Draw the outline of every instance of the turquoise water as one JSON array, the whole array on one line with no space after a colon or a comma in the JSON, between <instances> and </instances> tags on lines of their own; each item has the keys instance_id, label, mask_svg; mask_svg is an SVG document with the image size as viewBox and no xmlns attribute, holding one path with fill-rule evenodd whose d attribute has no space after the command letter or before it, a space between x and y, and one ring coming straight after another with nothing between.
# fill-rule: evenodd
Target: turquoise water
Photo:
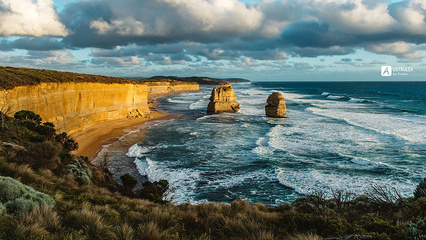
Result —
<instances>
[{"instance_id":1,"label":"turquoise water","mask_svg":"<svg viewBox=\"0 0 426 240\"><path fill-rule=\"evenodd\" d=\"M160 109L169 112L180 113L182 117L150 126L148 130L149 138L130 148L127 155L134 159L139 174L145 175L151 180L167 179L172 185L172 201L176 203L213 201L218 202L230 202L236 199L246 199L251 202L259 202L273 205L292 202L298 197L320 190L327 192L339 189L353 192L358 195L365 193L373 183L389 184L395 187L405 196L411 195L418 182L426 176L426 83L258 83L233 85L242 110L235 114L206 115L205 111L212 87L205 87L206 91L159 98ZM282 92L287 104L287 119L273 119L265 117L264 112L267 96L276 90Z\"/></svg>"}]
</instances>

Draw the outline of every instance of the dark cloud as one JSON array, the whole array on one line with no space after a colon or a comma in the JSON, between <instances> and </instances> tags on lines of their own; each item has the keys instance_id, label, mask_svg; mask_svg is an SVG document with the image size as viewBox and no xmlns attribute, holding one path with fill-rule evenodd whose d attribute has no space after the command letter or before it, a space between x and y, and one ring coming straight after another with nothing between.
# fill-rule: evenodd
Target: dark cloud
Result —
<instances>
[{"instance_id":1,"label":"dark cloud","mask_svg":"<svg viewBox=\"0 0 426 240\"><path fill-rule=\"evenodd\" d=\"M325 23L324 24L320 24L316 22L299 22L294 24L293 24L285 29L282 35L283 42L292 45L299 47L307 47L322 48L326 48L334 46L346 46L350 45L355 41L354 37L348 34L332 30L330 30L329 25Z\"/></svg>"},{"instance_id":2,"label":"dark cloud","mask_svg":"<svg viewBox=\"0 0 426 240\"><path fill-rule=\"evenodd\" d=\"M325 56L344 55L350 54L355 52L355 49L350 47L346 47L332 46L334 47L324 48L305 47L303 48L297 47L289 48L289 50L288 50L292 56L309 57Z\"/></svg>"},{"instance_id":3,"label":"dark cloud","mask_svg":"<svg viewBox=\"0 0 426 240\"><path fill-rule=\"evenodd\" d=\"M50 37L53 33L43 28L27 36L44 36L42 37L22 37L14 39L4 38L0 40L0 51L19 49L31 51L29 57L39 53L42 59L54 59L54 56L47 56L43 51L84 49L90 48L91 64L103 66L119 66L130 67L138 65L193 65L201 68L200 62L225 62L219 60L225 60L241 67L253 67L261 65L275 68L272 62L278 62L293 57L342 56L354 53L360 49L379 54L392 55L403 61L421 61L426 41L426 5L420 0L410 0L388 5L383 1L354 0L350 1L329 0L283 1L262 1L252 4L245 4L237 0L217 1L195 0L92 0L69 3L59 15L55 12L46 12L42 15L53 19L56 27L63 37ZM355 66L364 66L362 59L352 59L342 57L339 63L351 63ZM37 9L37 3L29 0L23 0L31 7ZM4 0L0 0L0 12L6 12L2 4ZM295 64L292 68L300 69Z\"/></svg>"}]
</instances>

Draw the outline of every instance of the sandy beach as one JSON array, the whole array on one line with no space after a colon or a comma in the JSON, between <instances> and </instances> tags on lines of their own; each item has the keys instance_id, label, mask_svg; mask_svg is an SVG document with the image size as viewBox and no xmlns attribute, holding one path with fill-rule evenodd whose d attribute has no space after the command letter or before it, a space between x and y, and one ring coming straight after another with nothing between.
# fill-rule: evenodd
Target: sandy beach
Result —
<instances>
[{"instance_id":1,"label":"sandy beach","mask_svg":"<svg viewBox=\"0 0 426 240\"><path fill-rule=\"evenodd\" d=\"M70 135L79 145L78 150L74 151L73 154L84 156L87 156L91 160L95 158L97 154L102 148L102 146L112 143L116 141L122 136L135 128L137 128L149 121L162 119L168 117L167 113L160 112L155 109L155 103L150 104L151 116L150 118L140 118L122 119L101 123L90 127L82 131L77 132Z\"/></svg>"}]
</instances>

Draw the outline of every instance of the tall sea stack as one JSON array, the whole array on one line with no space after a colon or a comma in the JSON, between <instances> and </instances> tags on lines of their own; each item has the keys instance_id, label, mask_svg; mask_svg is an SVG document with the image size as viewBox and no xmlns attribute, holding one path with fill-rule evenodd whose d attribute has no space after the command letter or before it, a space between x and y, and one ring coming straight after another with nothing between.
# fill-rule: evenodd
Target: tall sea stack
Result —
<instances>
[{"instance_id":1,"label":"tall sea stack","mask_svg":"<svg viewBox=\"0 0 426 240\"><path fill-rule=\"evenodd\" d=\"M227 112L232 113L236 112L240 109L239 104L236 100L236 95L231 85L227 83L225 83L220 86L216 87L212 90L212 93L210 99L210 103L208 104L207 111L208 114L224 113Z\"/></svg>"},{"instance_id":2,"label":"tall sea stack","mask_svg":"<svg viewBox=\"0 0 426 240\"><path fill-rule=\"evenodd\" d=\"M274 92L268 97L267 102L268 103L265 107L265 111L267 116L270 117L279 118L283 118L286 113L286 107L285 100L282 95L282 94L278 92Z\"/></svg>"}]
</instances>

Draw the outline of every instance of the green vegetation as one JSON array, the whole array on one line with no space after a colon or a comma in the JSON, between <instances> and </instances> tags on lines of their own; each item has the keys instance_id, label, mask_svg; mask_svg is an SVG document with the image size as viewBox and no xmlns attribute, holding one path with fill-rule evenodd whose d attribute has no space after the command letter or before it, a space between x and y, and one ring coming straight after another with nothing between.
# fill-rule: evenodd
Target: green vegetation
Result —
<instances>
[{"instance_id":1,"label":"green vegetation","mask_svg":"<svg viewBox=\"0 0 426 240\"><path fill-rule=\"evenodd\" d=\"M14 215L21 215L25 213L28 213L37 207L40 207L45 205L50 206L54 206L55 202L53 198L43 193L37 191L30 187L25 185L20 182L13 179L9 177L4 177L0 176L0 201L7 213Z\"/></svg>"},{"instance_id":2,"label":"green vegetation","mask_svg":"<svg viewBox=\"0 0 426 240\"><path fill-rule=\"evenodd\" d=\"M424 197L422 198L425 198L426 196L426 178L424 178L422 182L416 187L414 194L414 196L416 199Z\"/></svg>"},{"instance_id":3,"label":"green vegetation","mask_svg":"<svg viewBox=\"0 0 426 240\"><path fill-rule=\"evenodd\" d=\"M332 237L339 239L368 239L425 239L426 225L426 198L422 195L403 199L399 194L398 190L388 186L373 186L365 196L356 197L351 193L336 191L329 195L319 192L297 200L292 204L276 206L249 203L242 200L236 200L230 204L204 203L197 205L190 204L174 205L166 201L163 197L168 194L169 185L167 181L147 182L138 185L136 179L128 174L121 178L122 186L115 182L108 170L95 167L84 157L75 156L70 153L72 139L64 133L58 134L51 132L52 124L44 123L36 115L29 112L22 112L14 117L4 116L4 123L0 130L0 239L175 239L301 239L320 239ZM424 188L424 181L419 184L417 192Z\"/></svg>"},{"instance_id":4,"label":"green vegetation","mask_svg":"<svg viewBox=\"0 0 426 240\"><path fill-rule=\"evenodd\" d=\"M18 86L33 85L49 82L90 82L110 84L113 83L122 83L143 84L146 82L169 82L172 84L178 84L183 82L188 83L192 83L191 78L185 79L178 79L163 77L156 79L157 78L147 79L135 79L111 77L95 75L73 73L69 72L63 72L48 70L23 68L5 67L0 66L0 89L4 89L8 90Z\"/></svg>"}]
</instances>

